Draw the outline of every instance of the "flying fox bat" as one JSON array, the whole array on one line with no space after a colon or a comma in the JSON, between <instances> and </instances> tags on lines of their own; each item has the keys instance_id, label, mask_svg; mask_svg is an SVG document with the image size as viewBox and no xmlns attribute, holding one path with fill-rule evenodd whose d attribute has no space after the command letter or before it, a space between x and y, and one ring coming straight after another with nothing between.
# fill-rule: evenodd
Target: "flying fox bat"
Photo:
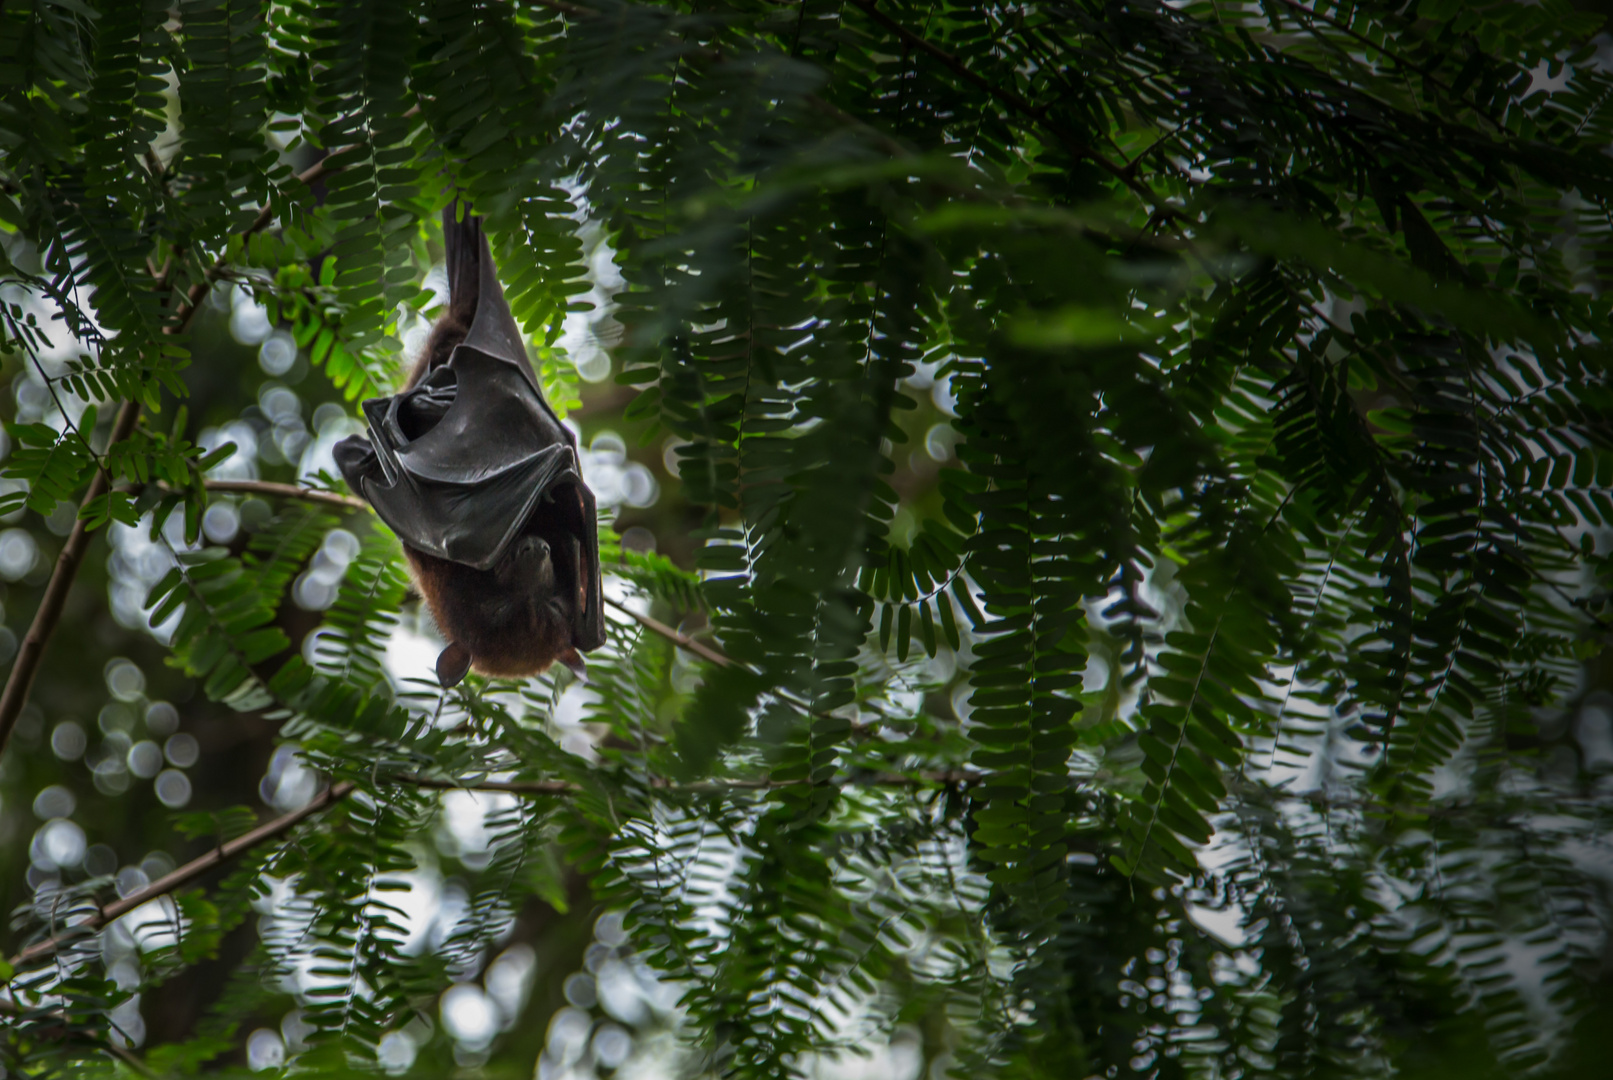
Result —
<instances>
[{"instance_id":1,"label":"flying fox bat","mask_svg":"<svg viewBox=\"0 0 1613 1080\"><path fill-rule=\"evenodd\" d=\"M500 284L479 219L450 205L443 215L450 297L402 393L363 402L370 437L350 436L335 446L335 460L351 489L366 499L402 542L416 582L448 643L435 666L441 685L454 686L470 668L487 675L525 675L540 672L557 660L581 674L582 653L603 644L604 630L595 497L581 478L574 436L557 418L540 389Z\"/></svg>"}]
</instances>

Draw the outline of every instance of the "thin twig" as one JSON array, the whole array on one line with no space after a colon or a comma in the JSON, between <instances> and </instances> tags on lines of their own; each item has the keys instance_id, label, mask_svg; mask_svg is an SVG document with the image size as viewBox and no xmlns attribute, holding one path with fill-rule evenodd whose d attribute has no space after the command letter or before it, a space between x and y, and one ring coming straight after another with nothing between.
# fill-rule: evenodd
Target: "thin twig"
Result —
<instances>
[{"instance_id":1,"label":"thin twig","mask_svg":"<svg viewBox=\"0 0 1613 1080\"><path fill-rule=\"evenodd\" d=\"M338 147L297 176L298 181L309 187L314 181L322 177L327 169L327 163L331 158L340 154L346 147ZM260 209L252 224L244 231L243 236L250 236L264 229L272 221L273 207L272 202L266 202Z\"/></svg>"},{"instance_id":2,"label":"thin twig","mask_svg":"<svg viewBox=\"0 0 1613 1080\"><path fill-rule=\"evenodd\" d=\"M303 807L264 824L232 840L227 841L130 895L109 903L83 922L75 925L68 931L28 947L12 958L9 963L14 970L48 956L140 906L188 884L205 873L263 842L283 834L307 818L346 798L355 788L353 783L344 781L331 786Z\"/></svg>"},{"instance_id":3,"label":"thin twig","mask_svg":"<svg viewBox=\"0 0 1613 1080\"><path fill-rule=\"evenodd\" d=\"M544 781L482 781L471 783L464 783L451 780L425 777L414 774L398 774L377 778L382 782L391 781L429 789L474 791L531 795L564 795L577 793L582 790L581 786L573 782L560 780Z\"/></svg>"},{"instance_id":4,"label":"thin twig","mask_svg":"<svg viewBox=\"0 0 1613 1080\"><path fill-rule=\"evenodd\" d=\"M648 630L672 642L679 647L721 667L739 666L739 662L732 659L714 648L620 602L607 597L605 603L626 614ZM869 726L845 717L838 717L814 708L807 702L785 690L774 688L769 691L772 695L803 714L813 718L844 720L855 735L867 735L871 730Z\"/></svg>"},{"instance_id":5,"label":"thin twig","mask_svg":"<svg viewBox=\"0 0 1613 1080\"><path fill-rule=\"evenodd\" d=\"M343 781L327 789L303 807L264 824L217 847L136 892L104 906L92 916L63 933L26 948L9 960L14 971L44 958L143 905L183 887L210 870L275 837L347 797L356 789L353 783ZM571 781L483 781L471 784L402 773L389 779L423 788L545 795L573 794L583 789ZM873 773L851 776L838 782L847 786L898 787L966 785L980 782L982 774L961 770L911 774ZM733 790L768 790L811 783L806 779L715 780L682 784L659 778L650 781L651 788L682 793L703 793Z\"/></svg>"},{"instance_id":6,"label":"thin twig","mask_svg":"<svg viewBox=\"0 0 1613 1080\"><path fill-rule=\"evenodd\" d=\"M672 642L679 647L721 667L738 666L737 662L714 648L620 602L607 597L606 604L628 615L646 629ZM846 717L837 717L812 707L808 702L789 692L775 687L768 693L806 716L822 719L831 719L845 721L854 735L865 736L871 732L871 727Z\"/></svg>"},{"instance_id":7,"label":"thin twig","mask_svg":"<svg viewBox=\"0 0 1613 1080\"><path fill-rule=\"evenodd\" d=\"M119 1059L141 1076L156 1080L157 1074L129 1049L113 1040L110 1034L102 1042L102 1049L112 1056ZM36 1020L43 1019L59 1021L62 1026L41 1033L48 1037L58 1038L68 1033L68 1018L64 1010L59 1008L43 1014L35 1013L32 1018ZM21 1011L14 997L10 1000L0 999L0 1015L15 1016ZM127 1034L113 1022L115 1032L127 1038Z\"/></svg>"},{"instance_id":8,"label":"thin twig","mask_svg":"<svg viewBox=\"0 0 1613 1080\"><path fill-rule=\"evenodd\" d=\"M266 481L209 479L204 481L204 486L210 491L235 494L258 495L281 498L287 498L349 510L369 510L369 504L357 497L344 495L334 492L288 484Z\"/></svg>"},{"instance_id":9,"label":"thin twig","mask_svg":"<svg viewBox=\"0 0 1613 1080\"><path fill-rule=\"evenodd\" d=\"M127 1048L114 1042L108 1042L107 1048L112 1055L143 1077L154 1078L158 1075L137 1056Z\"/></svg>"},{"instance_id":10,"label":"thin twig","mask_svg":"<svg viewBox=\"0 0 1613 1080\"><path fill-rule=\"evenodd\" d=\"M621 602L607 597L605 603L628 615L646 629L673 642L679 647L695 654L721 667L727 667L736 664L733 660L717 650L647 615L639 613Z\"/></svg>"},{"instance_id":11,"label":"thin twig","mask_svg":"<svg viewBox=\"0 0 1613 1080\"><path fill-rule=\"evenodd\" d=\"M184 332L202 299L217 280L224 264L221 258L190 288L183 303L178 310L179 323L177 329L165 329L165 333L180 334ZM252 223L239 235L249 237L263 230L273 219L273 201L264 203ZM306 185L323 176L327 169L327 161L346 148L338 148L296 176L298 180Z\"/></svg>"}]
</instances>

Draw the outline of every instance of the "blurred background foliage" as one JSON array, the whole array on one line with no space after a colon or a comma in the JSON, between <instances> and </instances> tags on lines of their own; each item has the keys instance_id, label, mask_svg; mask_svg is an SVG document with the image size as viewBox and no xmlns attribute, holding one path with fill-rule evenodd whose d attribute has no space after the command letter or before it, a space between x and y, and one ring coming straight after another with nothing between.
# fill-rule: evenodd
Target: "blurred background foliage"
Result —
<instances>
[{"instance_id":1,"label":"blurred background foliage","mask_svg":"<svg viewBox=\"0 0 1613 1080\"><path fill-rule=\"evenodd\" d=\"M1458 0L951 3L946 0L21 0L0 5L1 660L0 899L11 914L0 966L0 1071L9 1076L343 1075L601 1077L1593 1077L1609 1061L1613 667L1608 661L1613 462L1605 276L1613 272L1613 41L1595 4ZM331 445L361 428L357 402L396 386L444 297L438 212L456 196L480 212L549 398L576 430L601 512L612 622L588 674L435 685L436 638L390 534L334 480Z\"/></svg>"}]
</instances>

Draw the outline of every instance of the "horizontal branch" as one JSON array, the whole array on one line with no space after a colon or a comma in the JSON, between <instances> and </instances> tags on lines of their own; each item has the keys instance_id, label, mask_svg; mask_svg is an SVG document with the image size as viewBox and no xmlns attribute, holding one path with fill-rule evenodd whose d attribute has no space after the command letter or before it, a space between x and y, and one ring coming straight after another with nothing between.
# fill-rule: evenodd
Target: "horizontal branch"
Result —
<instances>
[{"instance_id":1,"label":"horizontal branch","mask_svg":"<svg viewBox=\"0 0 1613 1080\"><path fill-rule=\"evenodd\" d=\"M268 497L292 499L349 510L370 510L369 505L363 499L334 492L269 481L209 479L203 482L208 491L232 494L259 495Z\"/></svg>"},{"instance_id":2,"label":"horizontal branch","mask_svg":"<svg viewBox=\"0 0 1613 1080\"><path fill-rule=\"evenodd\" d=\"M733 660L714 648L687 635L648 615L642 614L622 603L607 597L606 604L626 614L646 629L703 658L723 668L736 664Z\"/></svg>"},{"instance_id":3,"label":"horizontal branch","mask_svg":"<svg viewBox=\"0 0 1613 1080\"><path fill-rule=\"evenodd\" d=\"M188 884L203 874L266 841L285 833L304 820L346 798L354 789L354 784L344 781L329 787L305 806L259 826L236 838L225 842L130 895L107 904L86 920L73 926L67 931L26 948L9 960L13 970L46 957L140 906Z\"/></svg>"},{"instance_id":4,"label":"horizontal branch","mask_svg":"<svg viewBox=\"0 0 1613 1080\"><path fill-rule=\"evenodd\" d=\"M370 508L365 501L356 497L289 484L259 481L209 479L203 482L207 490L227 493L260 495L312 502L344 509L361 510ZM715 648L689 636L648 615L640 613L614 599L606 598L606 604L625 614L651 632L720 667L728 667L738 663ZM785 691L773 690L775 697L806 715L827 719L831 716L812 708L810 704ZM852 733L862 735L868 734L869 726L848 720Z\"/></svg>"},{"instance_id":5,"label":"horizontal branch","mask_svg":"<svg viewBox=\"0 0 1613 1080\"><path fill-rule=\"evenodd\" d=\"M60 934L27 947L9 960L14 971L50 956L142 905L180 889L209 871L263 843L284 834L298 824L349 796L356 788L350 781L333 785L304 806L229 840L137 891L103 906L93 915ZM479 791L525 795L569 795L584 789L572 781L484 781L466 783L402 773L387 779L426 789ZM962 786L980 782L984 775L967 769L915 773L869 773L847 777L837 782L840 786L914 788L933 786ZM780 789L814 783L805 779L735 779L680 783L656 777L649 782L654 790L692 794Z\"/></svg>"},{"instance_id":6,"label":"horizontal branch","mask_svg":"<svg viewBox=\"0 0 1613 1080\"><path fill-rule=\"evenodd\" d=\"M209 479L203 482L207 490L223 493L256 495L297 500L351 510L369 510L369 504L357 497L290 484L261 481ZM650 616L639 613L618 601L607 598L606 603L632 618L646 629L719 666L730 666L736 662L714 648L687 635Z\"/></svg>"},{"instance_id":7,"label":"horizontal branch","mask_svg":"<svg viewBox=\"0 0 1613 1080\"><path fill-rule=\"evenodd\" d=\"M495 792L522 795L565 795L577 793L585 789L575 782L560 780L526 781L482 781L467 783L400 773L388 779L418 787L433 789ZM826 782L821 786L915 788L931 786L965 786L983 781L985 775L971 770L945 770L907 774L886 772L857 774ZM728 791L770 790L820 783L803 778L729 779L681 783L658 777L648 781L652 789L674 793L710 793Z\"/></svg>"}]
</instances>

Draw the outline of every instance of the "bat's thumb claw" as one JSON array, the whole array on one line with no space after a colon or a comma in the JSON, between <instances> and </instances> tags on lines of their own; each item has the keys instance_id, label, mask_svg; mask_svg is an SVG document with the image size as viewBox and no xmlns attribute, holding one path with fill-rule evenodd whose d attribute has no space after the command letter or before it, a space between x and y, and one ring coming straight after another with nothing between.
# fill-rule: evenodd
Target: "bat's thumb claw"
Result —
<instances>
[{"instance_id":1,"label":"bat's thumb claw","mask_svg":"<svg viewBox=\"0 0 1613 1080\"><path fill-rule=\"evenodd\" d=\"M458 643L450 643L438 656L435 667L437 677L443 688L448 689L458 684L465 676L469 669L472 659L470 652Z\"/></svg>"},{"instance_id":2,"label":"bat's thumb claw","mask_svg":"<svg viewBox=\"0 0 1613 1080\"><path fill-rule=\"evenodd\" d=\"M568 668L577 679L584 683L588 682L587 668L582 656L574 647L560 654L557 658L561 664Z\"/></svg>"}]
</instances>

